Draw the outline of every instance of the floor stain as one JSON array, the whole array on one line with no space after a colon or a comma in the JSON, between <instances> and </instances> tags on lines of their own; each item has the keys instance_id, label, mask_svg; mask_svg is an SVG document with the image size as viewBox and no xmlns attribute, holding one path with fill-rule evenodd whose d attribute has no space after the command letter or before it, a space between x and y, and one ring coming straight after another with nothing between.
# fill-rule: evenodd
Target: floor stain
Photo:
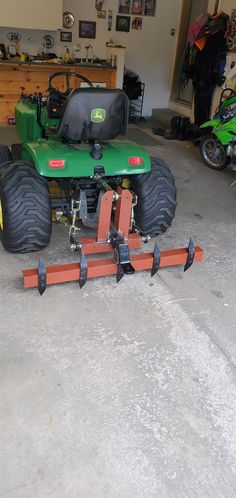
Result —
<instances>
[{"instance_id":1,"label":"floor stain","mask_svg":"<svg viewBox=\"0 0 236 498\"><path fill-rule=\"evenodd\" d=\"M212 294L219 298L223 298L223 296L221 292L220 291L212 290L212 292L211 290Z\"/></svg>"}]
</instances>

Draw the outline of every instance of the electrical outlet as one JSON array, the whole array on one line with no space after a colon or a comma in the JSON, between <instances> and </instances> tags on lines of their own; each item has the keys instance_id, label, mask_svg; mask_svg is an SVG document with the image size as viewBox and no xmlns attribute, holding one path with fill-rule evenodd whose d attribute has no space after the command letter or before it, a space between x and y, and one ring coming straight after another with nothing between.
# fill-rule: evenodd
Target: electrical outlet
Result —
<instances>
[{"instance_id":1,"label":"electrical outlet","mask_svg":"<svg viewBox=\"0 0 236 498\"><path fill-rule=\"evenodd\" d=\"M176 30L177 29L173 28L171 30L171 36L175 36L176 32Z\"/></svg>"}]
</instances>

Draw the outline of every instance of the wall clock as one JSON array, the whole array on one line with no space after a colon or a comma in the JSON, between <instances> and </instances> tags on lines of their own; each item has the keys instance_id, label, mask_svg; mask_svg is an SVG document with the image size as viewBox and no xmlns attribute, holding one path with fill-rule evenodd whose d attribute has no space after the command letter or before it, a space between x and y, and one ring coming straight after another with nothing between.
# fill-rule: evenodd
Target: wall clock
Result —
<instances>
[{"instance_id":1,"label":"wall clock","mask_svg":"<svg viewBox=\"0 0 236 498\"><path fill-rule=\"evenodd\" d=\"M8 35L7 36L9 40L10 41L19 42L19 41L21 38L21 34L18 32L10 32L6 34Z\"/></svg>"},{"instance_id":2,"label":"wall clock","mask_svg":"<svg viewBox=\"0 0 236 498\"><path fill-rule=\"evenodd\" d=\"M54 40L52 36L50 35L45 35L42 40L42 44L46 49L50 49L52 48L54 44Z\"/></svg>"},{"instance_id":3,"label":"wall clock","mask_svg":"<svg viewBox=\"0 0 236 498\"><path fill-rule=\"evenodd\" d=\"M69 29L74 25L75 19L72 13L67 11L63 13L63 27L67 29Z\"/></svg>"}]
</instances>

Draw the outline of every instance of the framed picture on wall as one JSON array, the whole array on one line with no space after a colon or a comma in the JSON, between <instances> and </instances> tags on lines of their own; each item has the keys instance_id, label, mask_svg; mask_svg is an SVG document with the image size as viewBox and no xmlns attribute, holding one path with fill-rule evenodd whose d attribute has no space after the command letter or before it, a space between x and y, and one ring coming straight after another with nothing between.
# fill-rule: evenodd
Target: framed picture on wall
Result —
<instances>
[{"instance_id":1,"label":"framed picture on wall","mask_svg":"<svg viewBox=\"0 0 236 498\"><path fill-rule=\"evenodd\" d=\"M96 22L92 21L79 21L79 37L82 38L96 38Z\"/></svg>"},{"instance_id":2,"label":"framed picture on wall","mask_svg":"<svg viewBox=\"0 0 236 498\"><path fill-rule=\"evenodd\" d=\"M154 16L155 15L156 5L156 0L145 0L144 11L144 15L150 16Z\"/></svg>"},{"instance_id":3,"label":"framed picture on wall","mask_svg":"<svg viewBox=\"0 0 236 498\"><path fill-rule=\"evenodd\" d=\"M62 31L60 33L60 40L64 42L72 42L72 32L68 32Z\"/></svg>"},{"instance_id":4,"label":"framed picture on wall","mask_svg":"<svg viewBox=\"0 0 236 498\"><path fill-rule=\"evenodd\" d=\"M121 14L129 14L130 12L130 2L131 4L130 0L118 0L118 12Z\"/></svg>"},{"instance_id":5,"label":"framed picture on wall","mask_svg":"<svg viewBox=\"0 0 236 498\"><path fill-rule=\"evenodd\" d=\"M116 18L116 31L130 32L130 16L125 16L117 15Z\"/></svg>"},{"instance_id":6,"label":"framed picture on wall","mask_svg":"<svg viewBox=\"0 0 236 498\"><path fill-rule=\"evenodd\" d=\"M144 4L144 0L133 0L132 3L132 11L131 13L135 15L142 15L143 11Z\"/></svg>"},{"instance_id":7,"label":"framed picture on wall","mask_svg":"<svg viewBox=\"0 0 236 498\"><path fill-rule=\"evenodd\" d=\"M132 29L136 30L140 30L142 29L142 25L143 19L142 17L133 17L132 20Z\"/></svg>"}]
</instances>

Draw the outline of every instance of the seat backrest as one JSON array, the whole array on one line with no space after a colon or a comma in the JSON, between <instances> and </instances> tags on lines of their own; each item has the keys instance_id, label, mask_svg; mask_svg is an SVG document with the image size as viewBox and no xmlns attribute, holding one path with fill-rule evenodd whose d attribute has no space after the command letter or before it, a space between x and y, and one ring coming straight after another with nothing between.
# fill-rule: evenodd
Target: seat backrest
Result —
<instances>
[{"instance_id":1,"label":"seat backrest","mask_svg":"<svg viewBox=\"0 0 236 498\"><path fill-rule=\"evenodd\" d=\"M129 101L125 93L119 89L93 88L80 88L73 91L68 98L64 110L58 131L58 137L70 141L87 141L108 140L116 137L120 134L124 135L126 133L128 121L128 113Z\"/></svg>"}]
</instances>

